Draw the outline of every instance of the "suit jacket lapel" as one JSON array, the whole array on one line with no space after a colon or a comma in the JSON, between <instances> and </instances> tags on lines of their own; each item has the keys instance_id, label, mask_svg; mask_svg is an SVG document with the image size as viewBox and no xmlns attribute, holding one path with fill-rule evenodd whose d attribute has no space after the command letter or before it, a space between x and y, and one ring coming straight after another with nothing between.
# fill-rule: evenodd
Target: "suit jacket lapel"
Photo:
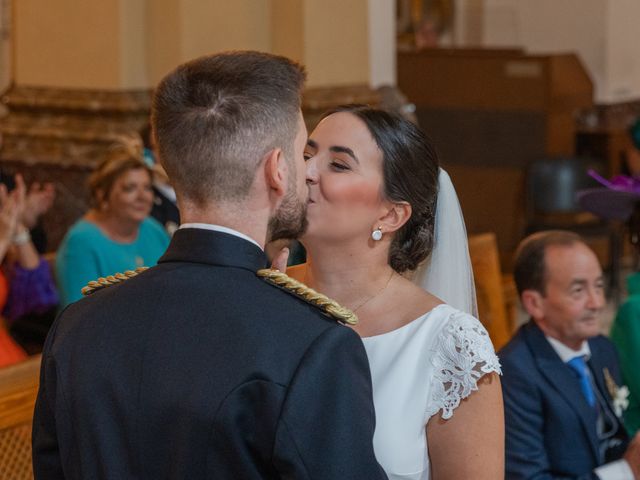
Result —
<instances>
[{"instance_id":1,"label":"suit jacket lapel","mask_svg":"<svg viewBox=\"0 0 640 480\"><path fill-rule=\"evenodd\" d=\"M589 362L591 369L591 373L595 381L596 385L603 397L606 401L609 408L613 410L611 403L611 398L605 383L603 369L607 366L602 364L597 354L593 356L593 348L592 350L592 356Z\"/></svg>"},{"instance_id":2,"label":"suit jacket lapel","mask_svg":"<svg viewBox=\"0 0 640 480\"><path fill-rule=\"evenodd\" d=\"M591 359L589 361L591 372L595 382L596 386L604 399L605 399L610 415L615 420L616 431L621 426L621 422L615 413L615 410L612 403L612 399L604 377L604 369L608 366L602 362L603 356L598 353L598 348L591 342L589 342L592 353Z\"/></svg>"},{"instance_id":3,"label":"suit jacket lapel","mask_svg":"<svg viewBox=\"0 0 640 480\"><path fill-rule=\"evenodd\" d=\"M531 320L525 328L525 338L541 372L558 393L572 408L577 414L589 440L596 463L600 461L598 436L597 431L597 411L588 404L581 389L579 381L569 367L564 363L553 349L538 326Z\"/></svg>"},{"instance_id":4,"label":"suit jacket lapel","mask_svg":"<svg viewBox=\"0 0 640 480\"><path fill-rule=\"evenodd\" d=\"M263 251L257 246L246 240L231 234L196 228L185 228L176 231L165 254L159 259L158 263L177 262L201 263L219 266L227 266L247 269L254 272L267 266L267 258Z\"/></svg>"}]
</instances>

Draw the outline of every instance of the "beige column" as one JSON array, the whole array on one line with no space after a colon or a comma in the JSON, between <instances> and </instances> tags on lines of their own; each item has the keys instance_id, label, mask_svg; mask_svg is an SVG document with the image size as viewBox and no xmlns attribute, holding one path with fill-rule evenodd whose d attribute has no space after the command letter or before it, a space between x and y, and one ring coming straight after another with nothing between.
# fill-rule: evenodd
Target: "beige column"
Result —
<instances>
[{"instance_id":1,"label":"beige column","mask_svg":"<svg viewBox=\"0 0 640 480\"><path fill-rule=\"evenodd\" d=\"M147 55L150 79L154 84L165 74L179 63L207 54L228 50L248 50L271 51L270 14L270 0L147 0L148 24Z\"/></svg>"},{"instance_id":2,"label":"beige column","mask_svg":"<svg viewBox=\"0 0 640 480\"><path fill-rule=\"evenodd\" d=\"M370 84L369 10L369 2L365 0L272 0L271 7L272 52L289 56L305 64L309 73L308 86L312 87L357 84Z\"/></svg>"},{"instance_id":3,"label":"beige column","mask_svg":"<svg viewBox=\"0 0 640 480\"><path fill-rule=\"evenodd\" d=\"M84 0L80 2L73 0L21 0L13 2L14 16L14 80L18 85L43 86L62 88L120 89L144 88L148 86L144 53L144 10L145 2L141 0Z\"/></svg>"}]
</instances>

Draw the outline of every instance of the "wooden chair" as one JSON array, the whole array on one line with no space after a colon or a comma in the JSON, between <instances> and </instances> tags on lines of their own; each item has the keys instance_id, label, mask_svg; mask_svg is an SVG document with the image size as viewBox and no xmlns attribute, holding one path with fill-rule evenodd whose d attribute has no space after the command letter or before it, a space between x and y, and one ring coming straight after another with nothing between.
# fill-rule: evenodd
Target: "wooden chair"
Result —
<instances>
[{"instance_id":1,"label":"wooden chair","mask_svg":"<svg viewBox=\"0 0 640 480\"><path fill-rule=\"evenodd\" d=\"M0 369L0 470L2 479L20 480L33 479L33 475L31 455L31 434L33 414L38 388L41 357L37 355L17 364Z\"/></svg>"},{"instance_id":2,"label":"wooden chair","mask_svg":"<svg viewBox=\"0 0 640 480\"><path fill-rule=\"evenodd\" d=\"M469 236L469 249L476 288L479 319L487 329L496 350L505 345L510 338L513 330L513 322L509 320L503 286L503 278L501 272L496 237L494 233L485 233Z\"/></svg>"}]
</instances>

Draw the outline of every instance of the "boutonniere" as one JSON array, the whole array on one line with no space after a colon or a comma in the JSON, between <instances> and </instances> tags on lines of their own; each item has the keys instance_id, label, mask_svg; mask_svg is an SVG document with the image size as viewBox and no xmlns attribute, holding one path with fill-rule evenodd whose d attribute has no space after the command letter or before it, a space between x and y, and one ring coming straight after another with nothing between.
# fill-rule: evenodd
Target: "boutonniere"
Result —
<instances>
[{"instance_id":1,"label":"boutonniere","mask_svg":"<svg viewBox=\"0 0 640 480\"><path fill-rule=\"evenodd\" d=\"M616 415L620 417L629 404L628 395L629 397L629 390L627 386L618 386L606 366L603 370L604 377L608 391L612 400L612 404Z\"/></svg>"}]
</instances>

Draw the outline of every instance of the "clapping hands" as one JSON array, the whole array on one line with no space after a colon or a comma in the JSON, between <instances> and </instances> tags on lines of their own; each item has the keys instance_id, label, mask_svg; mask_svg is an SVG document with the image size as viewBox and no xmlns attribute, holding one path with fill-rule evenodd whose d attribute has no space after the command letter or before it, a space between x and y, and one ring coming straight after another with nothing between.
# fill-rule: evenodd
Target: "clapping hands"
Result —
<instances>
[{"instance_id":1,"label":"clapping hands","mask_svg":"<svg viewBox=\"0 0 640 480\"><path fill-rule=\"evenodd\" d=\"M24 182L21 175L16 175L15 181L16 185L15 189L9 194L5 185L0 185L0 260L2 260L7 249L11 242L11 240L17 231L24 208L26 195Z\"/></svg>"},{"instance_id":2,"label":"clapping hands","mask_svg":"<svg viewBox=\"0 0 640 480\"><path fill-rule=\"evenodd\" d=\"M34 228L39 218L50 209L55 198L55 189L52 183L41 184L35 181L29 188L26 194L23 211L21 217L21 223L28 229Z\"/></svg>"}]
</instances>

